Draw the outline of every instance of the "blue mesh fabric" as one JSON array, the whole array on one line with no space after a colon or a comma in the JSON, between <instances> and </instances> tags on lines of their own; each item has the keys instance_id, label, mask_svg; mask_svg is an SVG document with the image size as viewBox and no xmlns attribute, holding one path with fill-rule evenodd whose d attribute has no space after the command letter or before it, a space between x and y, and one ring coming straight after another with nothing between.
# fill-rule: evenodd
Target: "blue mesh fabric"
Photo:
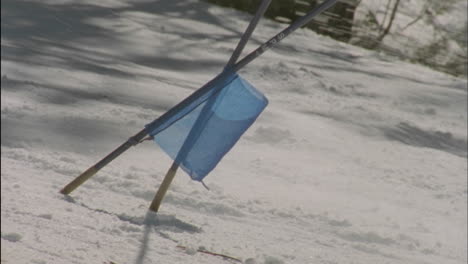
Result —
<instances>
[{"instance_id":1,"label":"blue mesh fabric","mask_svg":"<svg viewBox=\"0 0 468 264\"><path fill-rule=\"evenodd\" d=\"M197 106L206 101L237 77L237 75L229 72L223 72L207 84L202 87L194 93L185 99L177 106L171 109L159 118L150 123L145 126L148 134L153 136L164 130L175 122L195 109Z\"/></svg>"},{"instance_id":2,"label":"blue mesh fabric","mask_svg":"<svg viewBox=\"0 0 468 264\"><path fill-rule=\"evenodd\" d=\"M212 95L205 101L187 114L183 110L181 116L168 127L154 135L156 143L190 175L193 180L201 181L217 164L222 158L233 146L241 136L256 119L266 106L268 101L265 96L244 80L237 75L234 75L232 81L228 82L224 87Z\"/></svg>"}]
</instances>

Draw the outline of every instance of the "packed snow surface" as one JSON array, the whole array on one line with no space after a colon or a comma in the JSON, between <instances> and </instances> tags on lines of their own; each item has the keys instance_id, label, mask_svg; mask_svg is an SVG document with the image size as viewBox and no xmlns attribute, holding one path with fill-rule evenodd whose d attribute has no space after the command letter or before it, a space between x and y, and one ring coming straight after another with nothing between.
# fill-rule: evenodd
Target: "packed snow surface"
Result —
<instances>
[{"instance_id":1,"label":"packed snow surface","mask_svg":"<svg viewBox=\"0 0 468 264\"><path fill-rule=\"evenodd\" d=\"M119 0L95 1L2 1L1 16L1 262L14 264L113 263L236 263L231 259L204 253L198 249L234 257L250 264L310 263L317 264L348 263L412 263L467 263L467 81L391 57L338 42L307 30L299 30L240 71L241 75L265 94L271 102L257 121L205 180L209 190L179 171L158 213L148 213L147 208L172 161L153 142L147 141L129 150L68 196L60 195L59 190L86 169L220 72L248 23L250 15L196 1L141 1ZM245 54L282 29L283 25L263 19L246 49Z\"/></svg>"}]
</instances>

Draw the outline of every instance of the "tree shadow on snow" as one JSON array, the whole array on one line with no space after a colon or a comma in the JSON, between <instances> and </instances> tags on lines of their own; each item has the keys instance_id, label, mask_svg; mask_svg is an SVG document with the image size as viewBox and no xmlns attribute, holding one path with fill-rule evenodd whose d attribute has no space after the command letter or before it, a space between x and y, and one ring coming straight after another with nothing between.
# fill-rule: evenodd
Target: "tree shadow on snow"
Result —
<instances>
[{"instance_id":1,"label":"tree shadow on snow","mask_svg":"<svg viewBox=\"0 0 468 264\"><path fill-rule=\"evenodd\" d=\"M162 214L148 211L144 217L138 216L132 216L124 214L117 214L109 212L105 210L92 208L83 203L77 201L68 195L64 195L64 200L73 204L81 206L89 210L99 213L103 213L108 215L115 216L120 220L137 226L143 226L143 236L141 240L141 245L136 259L134 264L143 264L148 250L151 232L154 231L161 236L174 242L178 242L165 233L165 231L179 233L185 232L192 233L198 233L202 232L201 228L185 222L176 218L175 216Z\"/></svg>"},{"instance_id":2,"label":"tree shadow on snow","mask_svg":"<svg viewBox=\"0 0 468 264\"><path fill-rule=\"evenodd\" d=\"M319 116L324 118L333 120L340 123L348 123L361 129L359 131L365 135L371 135L373 130L375 129L384 136L389 139L400 143L417 147L430 148L450 153L463 158L467 158L468 146L467 141L462 138L456 138L450 132L434 131L427 131L405 122L401 122L395 126L376 126L360 122L341 115L316 111L303 111L300 113L313 116Z\"/></svg>"},{"instance_id":3,"label":"tree shadow on snow","mask_svg":"<svg viewBox=\"0 0 468 264\"><path fill-rule=\"evenodd\" d=\"M173 216L166 215L162 215L149 211L148 211L145 217L142 222L144 226L143 239L142 237L140 249L136 259L135 264L143 264L147 253L151 231L154 229L157 232L164 238L172 240L173 242L177 242L169 237L167 234L162 232L164 230L168 230L174 232L182 232L197 233L202 231L197 227L179 220ZM125 218L118 217L122 220L125 220ZM129 222L133 223L132 221Z\"/></svg>"},{"instance_id":4,"label":"tree shadow on snow","mask_svg":"<svg viewBox=\"0 0 468 264\"><path fill-rule=\"evenodd\" d=\"M121 42L126 32L122 31L126 23L136 24L150 31L179 35L182 39L203 40L209 39L214 43L218 41L238 38L242 33L228 22L225 18L216 16L209 12L209 5L193 2L181 2L169 0L142 2L135 2L129 1L126 6L104 7L97 5L69 3L55 4L50 4L33 1L24 1L9 0L1 2L2 18L1 28L2 36L2 59L8 59L40 64L44 61L39 55L46 55L61 59L63 65L81 70L122 77L134 77L123 71L120 71L101 65L106 62L130 62L146 65L157 68L187 71L193 71L200 67L209 67L221 70L222 62L210 60L201 60L194 54L194 60L176 59L172 56L185 52L187 41L158 39L166 48L163 54L148 54L144 56L132 56L124 55L131 51L116 51L111 54L100 52L93 48L93 43L101 45L107 43L111 48L113 44ZM181 24L171 25L170 30L181 28L173 32L167 31L163 25L172 23L170 19L185 19L217 26L228 32L209 34L193 32L192 28L184 28ZM135 19L129 18L132 14L143 15L144 19ZM74 54L66 54L69 49Z\"/></svg>"},{"instance_id":5,"label":"tree shadow on snow","mask_svg":"<svg viewBox=\"0 0 468 264\"><path fill-rule=\"evenodd\" d=\"M427 131L411 125L402 121L394 128L388 128L384 129L384 134L390 139L412 146L430 148L437 149L443 151L465 158L467 157L467 144L466 140L454 138L451 133L447 132L433 131Z\"/></svg>"},{"instance_id":6,"label":"tree shadow on snow","mask_svg":"<svg viewBox=\"0 0 468 264\"><path fill-rule=\"evenodd\" d=\"M208 43L238 39L242 33L230 19L214 14L209 10L210 4L188 1L181 2L172 0L103 2L57 1L6 0L1 2L1 28L2 90L10 93L27 92L29 100L36 100L27 104L43 103L56 104L74 109L87 101L94 101L154 110L156 116L170 108L175 103L160 96L151 96L131 92L136 87L131 85L135 81L144 79L157 85L163 83L174 87L193 90L197 88L197 81L190 82L173 77L168 77L166 73L158 73L158 70L167 70L182 74L208 70L213 71L213 75L222 70L223 60L202 58L196 51L209 49ZM224 30L211 34L202 29L197 33L193 28L192 23L179 23L177 19L192 20L197 23L215 26ZM58 126L49 126L45 131L61 133L61 115L46 117L42 116ZM24 117L30 121L40 123L41 119L36 117L37 112L20 110L21 114L31 115ZM2 140L15 135L13 129L22 130L21 126L11 126L7 132L2 129ZM138 39L134 33L141 28L145 30L145 35L153 35L152 43L146 39ZM95 122L96 130L101 131L108 128L103 122ZM85 133L80 123L76 123L72 132ZM83 77L83 73L92 75L94 79L88 80ZM86 140L96 142L98 138L85 136ZM61 74L61 70L69 71L68 75ZM45 70L49 76L40 75ZM63 135L73 137L77 133ZM153 47L163 47L163 50L158 49ZM240 12L237 16L245 16ZM38 74L35 69L42 70ZM159 37L168 35L172 37Z\"/></svg>"}]
</instances>

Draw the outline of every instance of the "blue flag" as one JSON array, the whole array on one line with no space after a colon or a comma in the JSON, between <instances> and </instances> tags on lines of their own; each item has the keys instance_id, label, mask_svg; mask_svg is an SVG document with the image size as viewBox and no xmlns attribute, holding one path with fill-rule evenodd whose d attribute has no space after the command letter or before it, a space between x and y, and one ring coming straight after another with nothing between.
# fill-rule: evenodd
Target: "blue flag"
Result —
<instances>
[{"instance_id":1,"label":"blue flag","mask_svg":"<svg viewBox=\"0 0 468 264\"><path fill-rule=\"evenodd\" d=\"M214 92L200 104L196 106L189 105L174 115L170 124L163 125L164 129L156 128L148 133L154 137L156 143L189 174L193 180L201 181L210 171L214 169L223 156L231 149L241 136L256 119L268 104L266 97L238 75L234 73L217 85L222 87L213 87Z\"/></svg>"}]
</instances>

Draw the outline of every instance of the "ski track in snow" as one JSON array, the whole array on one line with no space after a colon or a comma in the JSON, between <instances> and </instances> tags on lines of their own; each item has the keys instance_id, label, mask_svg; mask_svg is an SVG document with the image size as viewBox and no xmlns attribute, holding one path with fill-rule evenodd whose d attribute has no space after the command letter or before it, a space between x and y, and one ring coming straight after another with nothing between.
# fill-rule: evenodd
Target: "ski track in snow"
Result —
<instances>
[{"instance_id":1,"label":"ski track in snow","mask_svg":"<svg viewBox=\"0 0 468 264\"><path fill-rule=\"evenodd\" d=\"M173 182L158 214L147 213L147 209L171 161L159 148L148 142L128 151L67 197L57 193L63 186L130 136L213 77L221 70L250 19L249 15L195 1L110 1L2 1L1 158L1 239L1 263L228 263L233 261L196 252L199 248L240 258L246 263L278 264L283 263L467 263L467 206L467 81L381 54L340 43L306 30L299 30L240 72L246 79L266 94L271 104L206 180L210 192L180 172ZM262 20L245 50L251 50L280 30L284 25Z\"/></svg>"}]
</instances>

